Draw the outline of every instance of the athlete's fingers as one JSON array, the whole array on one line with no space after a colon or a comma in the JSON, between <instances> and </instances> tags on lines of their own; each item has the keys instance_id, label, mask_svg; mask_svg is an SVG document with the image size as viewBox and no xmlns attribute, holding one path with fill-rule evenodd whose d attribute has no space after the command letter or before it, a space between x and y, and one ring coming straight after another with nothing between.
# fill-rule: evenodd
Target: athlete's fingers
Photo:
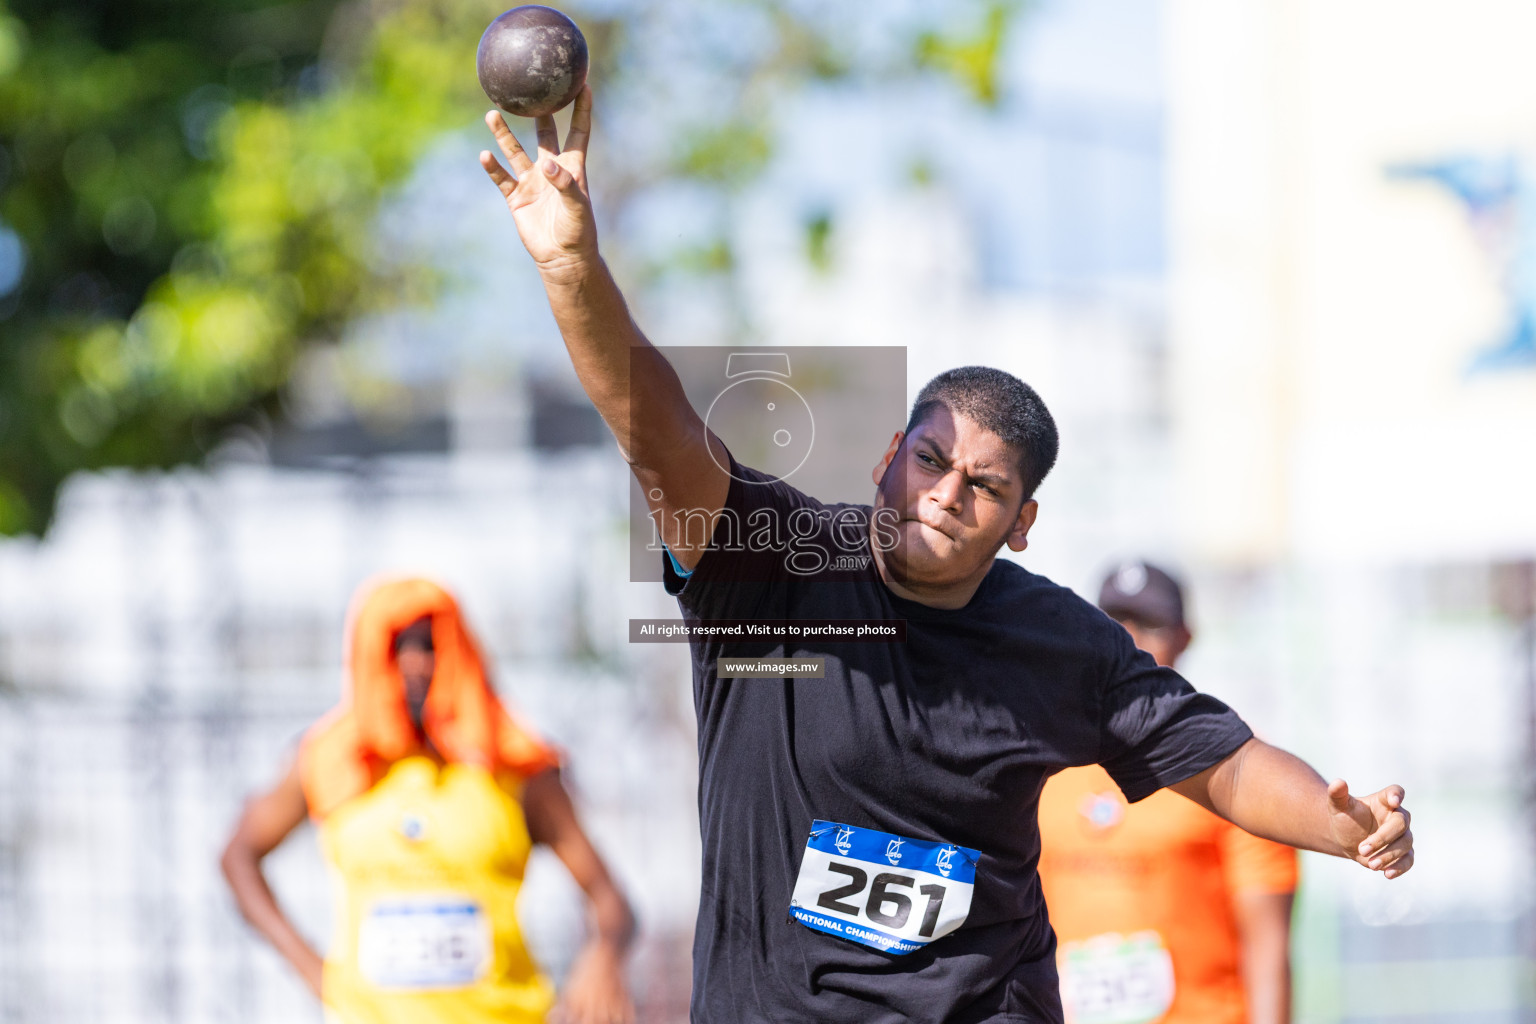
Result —
<instances>
[{"instance_id":1,"label":"athlete's fingers","mask_svg":"<svg viewBox=\"0 0 1536 1024\"><path fill-rule=\"evenodd\" d=\"M1411 832L1405 832L1401 837L1389 844L1367 862L1367 866L1373 870L1381 870L1391 866L1403 857L1411 854L1413 850L1413 840Z\"/></svg>"},{"instance_id":2,"label":"athlete's fingers","mask_svg":"<svg viewBox=\"0 0 1536 1024\"><path fill-rule=\"evenodd\" d=\"M578 152L584 159L590 137L593 100L590 85L584 85L575 102L565 144L565 152Z\"/></svg>"},{"instance_id":3,"label":"athlete's fingers","mask_svg":"<svg viewBox=\"0 0 1536 1024\"><path fill-rule=\"evenodd\" d=\"M1410 850L1394 864L1383 871L1384 877L1390 880L1400 876L1412 868L1414 861L1414 852Z\"/></svg>"},{"instance_id":4,"label":"athlete's fingers","mask_svg":"<svg viewBox=\"0 0 1536 1024\"><path fill-rule=\"evenodd\" d=\"M1335 779L1327 786L1327 796L1330 813L1350 818L1361 831L1368 829L1374 822L1374 815L1350 794L1347 782L1342 779ZM1357 847L1356 852L1361 855L1369 854L1370 848L1367 841L1362 841Z\"/></svg>"},{"instance_id":5,"label":"athlete's fingers","mask_svg":"<svg viewBox=\"0 0 1536 1024\"><path fill-rule=\"evenodd\" d=\"M510 129L500 111L492 110L487 113L485 120L492 132L513 173L519 176L525 175L534 165Z\"/></svg>"},{"instance_id":6,"label":"athlete's fingers","mask_svg":"<svg viewBox=\"0 0 1536 1024\"><path fill-rule=\"evenodd\" d=\"M545 158L540 161L539 169L556 189L560 191L565 199L580 204L583 198L578 184L572 173L559 162L551 158Z\"/></svg>"},{"instance_id":7,"label":"athlete's fingers","mask_svg":"<svg viewBox=\"0 0 1536 1024\"><path fill-rule=\"evenodd\" d=\"M1380 823L1378 828L1361 844L1361 853L1368 855L1374 853L1387 846L1408 832L1408 822L1404 815L1394 811L1388 813Z\"/></svg>"},{"instance_id":8,"label":"athlete's fingers","mask_svg":"<svg viewBox=\"0 0 1536 1024\"><path fill-rule=\"evenodd\" d=\"M506 171L489 151L481 151L479 158L482 167L494 183L505 197L510 197L516 187L516 179Z\"/></svg>"},{"instance_id":9,"label":"athlete's fingers","mask_svg":"<svg viewBox=\"0 0 1536 1024\"><path fill-rule=\"evenodd\" d=\"M557 156L560 152L556 123L553 115L546 114L539 116L535 120L537 143L541 156Z\"/></svg>"},{"instance_id":10,"label":"athlete's fingers","mask_svg":"<svg viewBox=\"0 0 1536 1024\"><path fill-rule=\"evenodd\" d=\"M1411 844L1411 826L1412 816L1408 809L1400 804L1391 809L1383 822L1383 826L1393 825L1401 827L1401 836L1407 838ZM1400 842L1401 838L1396 841Z\"/></svg>"}]
</instances>

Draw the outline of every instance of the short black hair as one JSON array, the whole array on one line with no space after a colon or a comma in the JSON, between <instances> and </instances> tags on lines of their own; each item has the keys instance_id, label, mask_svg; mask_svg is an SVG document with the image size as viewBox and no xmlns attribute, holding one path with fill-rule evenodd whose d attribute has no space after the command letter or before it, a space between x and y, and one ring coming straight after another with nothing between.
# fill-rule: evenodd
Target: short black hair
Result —
<instances>
[{"instance_id":1,"label":"short black hair","mask_svg":"<svg viewBox=\"0 0 1536 1024\"><path fill-rule=\"evenodd\" d=\"M965 366L946 371L933 378L919 391L906 427L908 434L936 408L943 407L955 414L962 415L1000 438L1020 453L1020 469L1024 480L1025 500L1031 498L1056 461L1059 448L1059 437L1053 418L1041 398L1030 386L1007 372L984 366Z\"/></svg>"}]
</instances>

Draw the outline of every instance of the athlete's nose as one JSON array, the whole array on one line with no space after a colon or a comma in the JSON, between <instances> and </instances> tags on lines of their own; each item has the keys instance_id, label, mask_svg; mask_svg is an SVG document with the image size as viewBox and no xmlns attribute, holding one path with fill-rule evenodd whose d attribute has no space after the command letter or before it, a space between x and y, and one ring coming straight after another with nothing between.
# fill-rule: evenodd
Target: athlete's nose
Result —
<instances>
[{"instance_id":1,"label":"athlete's nose","mask_svg":"<svg viewBox=\"0 0 1536 1024\"><path fill-rule=\"evenodd\" d=\"M929 498L951 515L959 515L961 508L961 495L963 491L963 475L957 470L951 470L942 475L929 492Z\"/></svg>"}]
</instances>

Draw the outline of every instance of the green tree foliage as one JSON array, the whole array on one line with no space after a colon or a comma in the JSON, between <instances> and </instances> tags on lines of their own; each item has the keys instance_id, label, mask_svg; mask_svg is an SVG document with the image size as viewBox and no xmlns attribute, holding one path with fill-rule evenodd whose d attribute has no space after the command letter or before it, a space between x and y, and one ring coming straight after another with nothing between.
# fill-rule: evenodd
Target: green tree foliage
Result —
<instances>
[{"instance_id":1,"label":"green tree foliage","mask_svg":"<svg viewBox=\"0 0 1536 1024\"><path fill-rule=\"evenodd\" d=\"M268 408L306 346L329 344L358 316L398 304L429 301L438 283L429 269L375 257L370 230L381 200L409 175L424 150L446 131L474 129L485 104L472 70L481 29L507 4L488 0L0 0L0 534L43 530L61 480L81 468L163 466L197 460L228 424ZM848 25L769 0L675 0L631 7L603 19L578 16L594 52L593 75L623 107L652 111L665 139L626 150L627 171L613 176L611 206L657 177L683 177L727 195L751 181L772 157L771 104L791 84L860 73ZM996 66L1008 7L985 4L980 36L930 26L912 35L902 74L937 68L989 103L996 100ZM727 245L718 240L679 262L686 272L727 273L734 264ZM688 37L712 23L757 26L728 46ZM695 75L685 83L676 73L681 52Z\"/></svg>"},{"instance_id":2,"label":"green tree foliage","mask_svg":"<svg viewBox=\"0 0 1536 1024\"><path fill-rule=\"evenodd\" d=\"M917 40L916 55L920 66L934 68L951 76L961 83L976 101L988 106L994 106L1002 99L999 78L1000 60L1009 25L1018 14L1021 4L1016 0L992 0L985 7L982 23L976 32L964 34L934 30L921 33Z\"/></svg>"},{"instance_id":3,"label":"green tree foliage","mask_svg":"<svg viewBox=\"0 0 1536 1024\"><path fill-rule=\"evenodd\" d=\"M476 82L462 71L493 5L413 3L370 18L369 11L322 2L275 4L246 0L66 3L14 0L0 25L0 189L0 220L21 241L26 270L0 310L0 531L38 530L45 524L59 480L77 467L165 465L196 458L224 424L271 400L301 345L323 342L360 311L422 294L411 281L381 279L368 255L369 224L381 193L408 174L420 150L447 125L479 111Z\"/></svg>"}]
</instances>

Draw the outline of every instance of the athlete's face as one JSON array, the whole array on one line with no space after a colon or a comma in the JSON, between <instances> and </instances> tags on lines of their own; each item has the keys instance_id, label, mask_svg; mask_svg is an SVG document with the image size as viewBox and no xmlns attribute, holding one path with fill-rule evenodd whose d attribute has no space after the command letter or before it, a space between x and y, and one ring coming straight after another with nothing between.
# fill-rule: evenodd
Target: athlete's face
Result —
<instances>
[{"instance_id":1,"label":"athlete's face","mask_svg":"<svg viewBox=\"0 0 1536 1024\"><path fill-rule=\"evenodd\" d=\"M422 617L409 625L398 634L395 642L397 663L402 676L408 709L413 723L420 729L424 707L435 669L435 660L430 617Z\"/></svg>"},{"instance_id":2,"label":"athlete's face","mask_svg":"<svg viewBox=\"0 0 1536 1024\"><path fill-rule=\"evenodd\" d=\"M1026 500L1018 452L993 433L982 428L968 418L940 407L914 426L910 434L897 433L873 475L877 486L876 507L895 519L894 547L882 555L892 578L906 586L920 589L956 586L985 575L997 551L1006 543L1013 551L1023 551L1039 507L1033 499Z\"/></svg>"}]
</instances>

